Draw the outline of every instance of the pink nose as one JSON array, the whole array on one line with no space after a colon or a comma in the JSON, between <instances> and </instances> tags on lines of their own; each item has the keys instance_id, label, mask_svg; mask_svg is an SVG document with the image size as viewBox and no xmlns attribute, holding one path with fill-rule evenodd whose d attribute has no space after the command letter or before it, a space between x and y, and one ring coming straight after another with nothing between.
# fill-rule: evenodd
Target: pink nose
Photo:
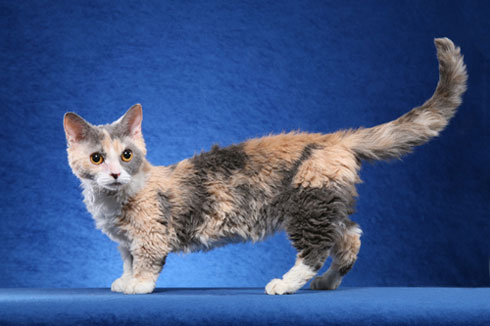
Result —
<instances>
[{"instance_id":1,"label":"pink nose","mask_svg":"<svg viewBox=\"0 0 490 326\"><path fill-rule=\"evenodd\" d=\"M118 177L119 177L120 173L112 173L110 174L116 181Z\"/></svg>"}]
</instances>

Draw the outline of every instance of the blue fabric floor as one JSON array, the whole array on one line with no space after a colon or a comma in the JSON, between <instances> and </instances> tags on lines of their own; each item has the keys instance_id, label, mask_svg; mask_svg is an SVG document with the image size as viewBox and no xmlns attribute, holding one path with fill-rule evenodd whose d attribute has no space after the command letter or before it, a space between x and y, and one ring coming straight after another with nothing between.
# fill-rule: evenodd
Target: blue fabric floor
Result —
<instances>
[{"instance_id":1,"label":"blue fabric floor","mask_svg":"<svg viewBox=\"0 0 490 326\"><path fill-rule=\"evenodd\" d=\"M113 293L108 289L0 289L0 325L93 325L97 324L110 325L265 325L444 325L490 325L490 288L344 288L330 292L303 290L294 295L280 296L266 296L262 288L174 289L157 289L154 294L131 296Z\"/></svg>"}]
</instances>

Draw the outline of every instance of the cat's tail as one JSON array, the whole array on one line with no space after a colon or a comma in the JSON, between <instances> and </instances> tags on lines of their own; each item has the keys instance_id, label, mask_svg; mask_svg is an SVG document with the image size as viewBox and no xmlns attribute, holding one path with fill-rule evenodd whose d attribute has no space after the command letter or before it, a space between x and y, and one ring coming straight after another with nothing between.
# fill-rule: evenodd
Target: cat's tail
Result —
<instances>
[{"instance_id":1,"label":"cat's tail","mask_svg":"<svg viewBox=\"0 0 490 326\"><path fill-rule=\"evenodd\" d=\"M439 81L434 95L421 106L413 109L396 120L370 128L364 128L346 131L342 138L344 143L361 159L374 160L379 160L397 158L406 153L410 152L414 146L420 145L439 134L447 125L449 121L454 115L458 107L462 102L461 98L466 89L467 73L459 47L455 47L452 41L447 38L437 38L434 42L437 49L437 55L439 62Z\"/></svg>"}]
</instances>

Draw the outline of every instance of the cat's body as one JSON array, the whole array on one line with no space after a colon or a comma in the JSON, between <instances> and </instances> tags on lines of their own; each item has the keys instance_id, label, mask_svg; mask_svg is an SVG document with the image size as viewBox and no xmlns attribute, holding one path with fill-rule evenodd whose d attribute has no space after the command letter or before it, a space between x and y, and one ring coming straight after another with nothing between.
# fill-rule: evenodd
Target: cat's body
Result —
<instances>
[{"instance_id":1,"label":"cat's body","mask_svg":"<svg viewBox=\"0 0 490 326\"><path fill-rule=\"evenodd\" d=\"M459 50L447 39L436 39L440 67L440 81L433 97L424 104L396 120L373 128L342 131L330 134L289 133L249 140L243 143L223 148L215 146L212 150L168 167L153 166L145 160L146 149L141 131L142 112L139 104L132 107L122 118L110 125L92 126L73 113L65 115L65 129L69 145L68 152L70 166L82 182L86 206L95 219L97 227L118 243L124 263L124 275L112 284L112 291L131 293L148 293L153 291L158 276L169 253L179 251L207 250L234 241L257 241L279 230L285 230L298 253L295 266L280 279L274 279L265 287L268 294L294 293L316 274L330 254L334 260L327 272L313 281L311 286L315 289L335 289L355 262L360 245L360 228L349 219L357 195L355 185L360 181L358 174L362 159L385 159L396 158L438 134L447 124L461 101L461 96L465 89L466 71Z\"/></svg>"}]
</instances>

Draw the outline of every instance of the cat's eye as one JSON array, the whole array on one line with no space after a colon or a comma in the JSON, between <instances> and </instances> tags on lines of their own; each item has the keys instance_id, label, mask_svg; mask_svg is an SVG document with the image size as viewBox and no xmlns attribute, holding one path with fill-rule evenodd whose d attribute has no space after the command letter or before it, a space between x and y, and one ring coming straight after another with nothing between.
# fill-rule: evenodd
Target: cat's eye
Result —
<instances>
[{"instance_id":1,"label":"cat's eye","mask_svg":"<svg viewBox=\"0 0 490 326\"><path fill-rule=\"evenodd\" d=\"M94 153L90 155L90 159L93 164L97 165L101 164L104 160L103 156L99 153Z\"/></svg>"},{"instance_id":2,"label":"cat's eye","mask_svg":"<svg viewBox=\"0 0 490 326\"><path fill-rule=\"evenodd\" d=\"M126 149L126 151L125 149L121 155L121 159L125 162L129 162L132 159L133 155L132 151L128 149Z\"/></svg>"}]
</instances>

